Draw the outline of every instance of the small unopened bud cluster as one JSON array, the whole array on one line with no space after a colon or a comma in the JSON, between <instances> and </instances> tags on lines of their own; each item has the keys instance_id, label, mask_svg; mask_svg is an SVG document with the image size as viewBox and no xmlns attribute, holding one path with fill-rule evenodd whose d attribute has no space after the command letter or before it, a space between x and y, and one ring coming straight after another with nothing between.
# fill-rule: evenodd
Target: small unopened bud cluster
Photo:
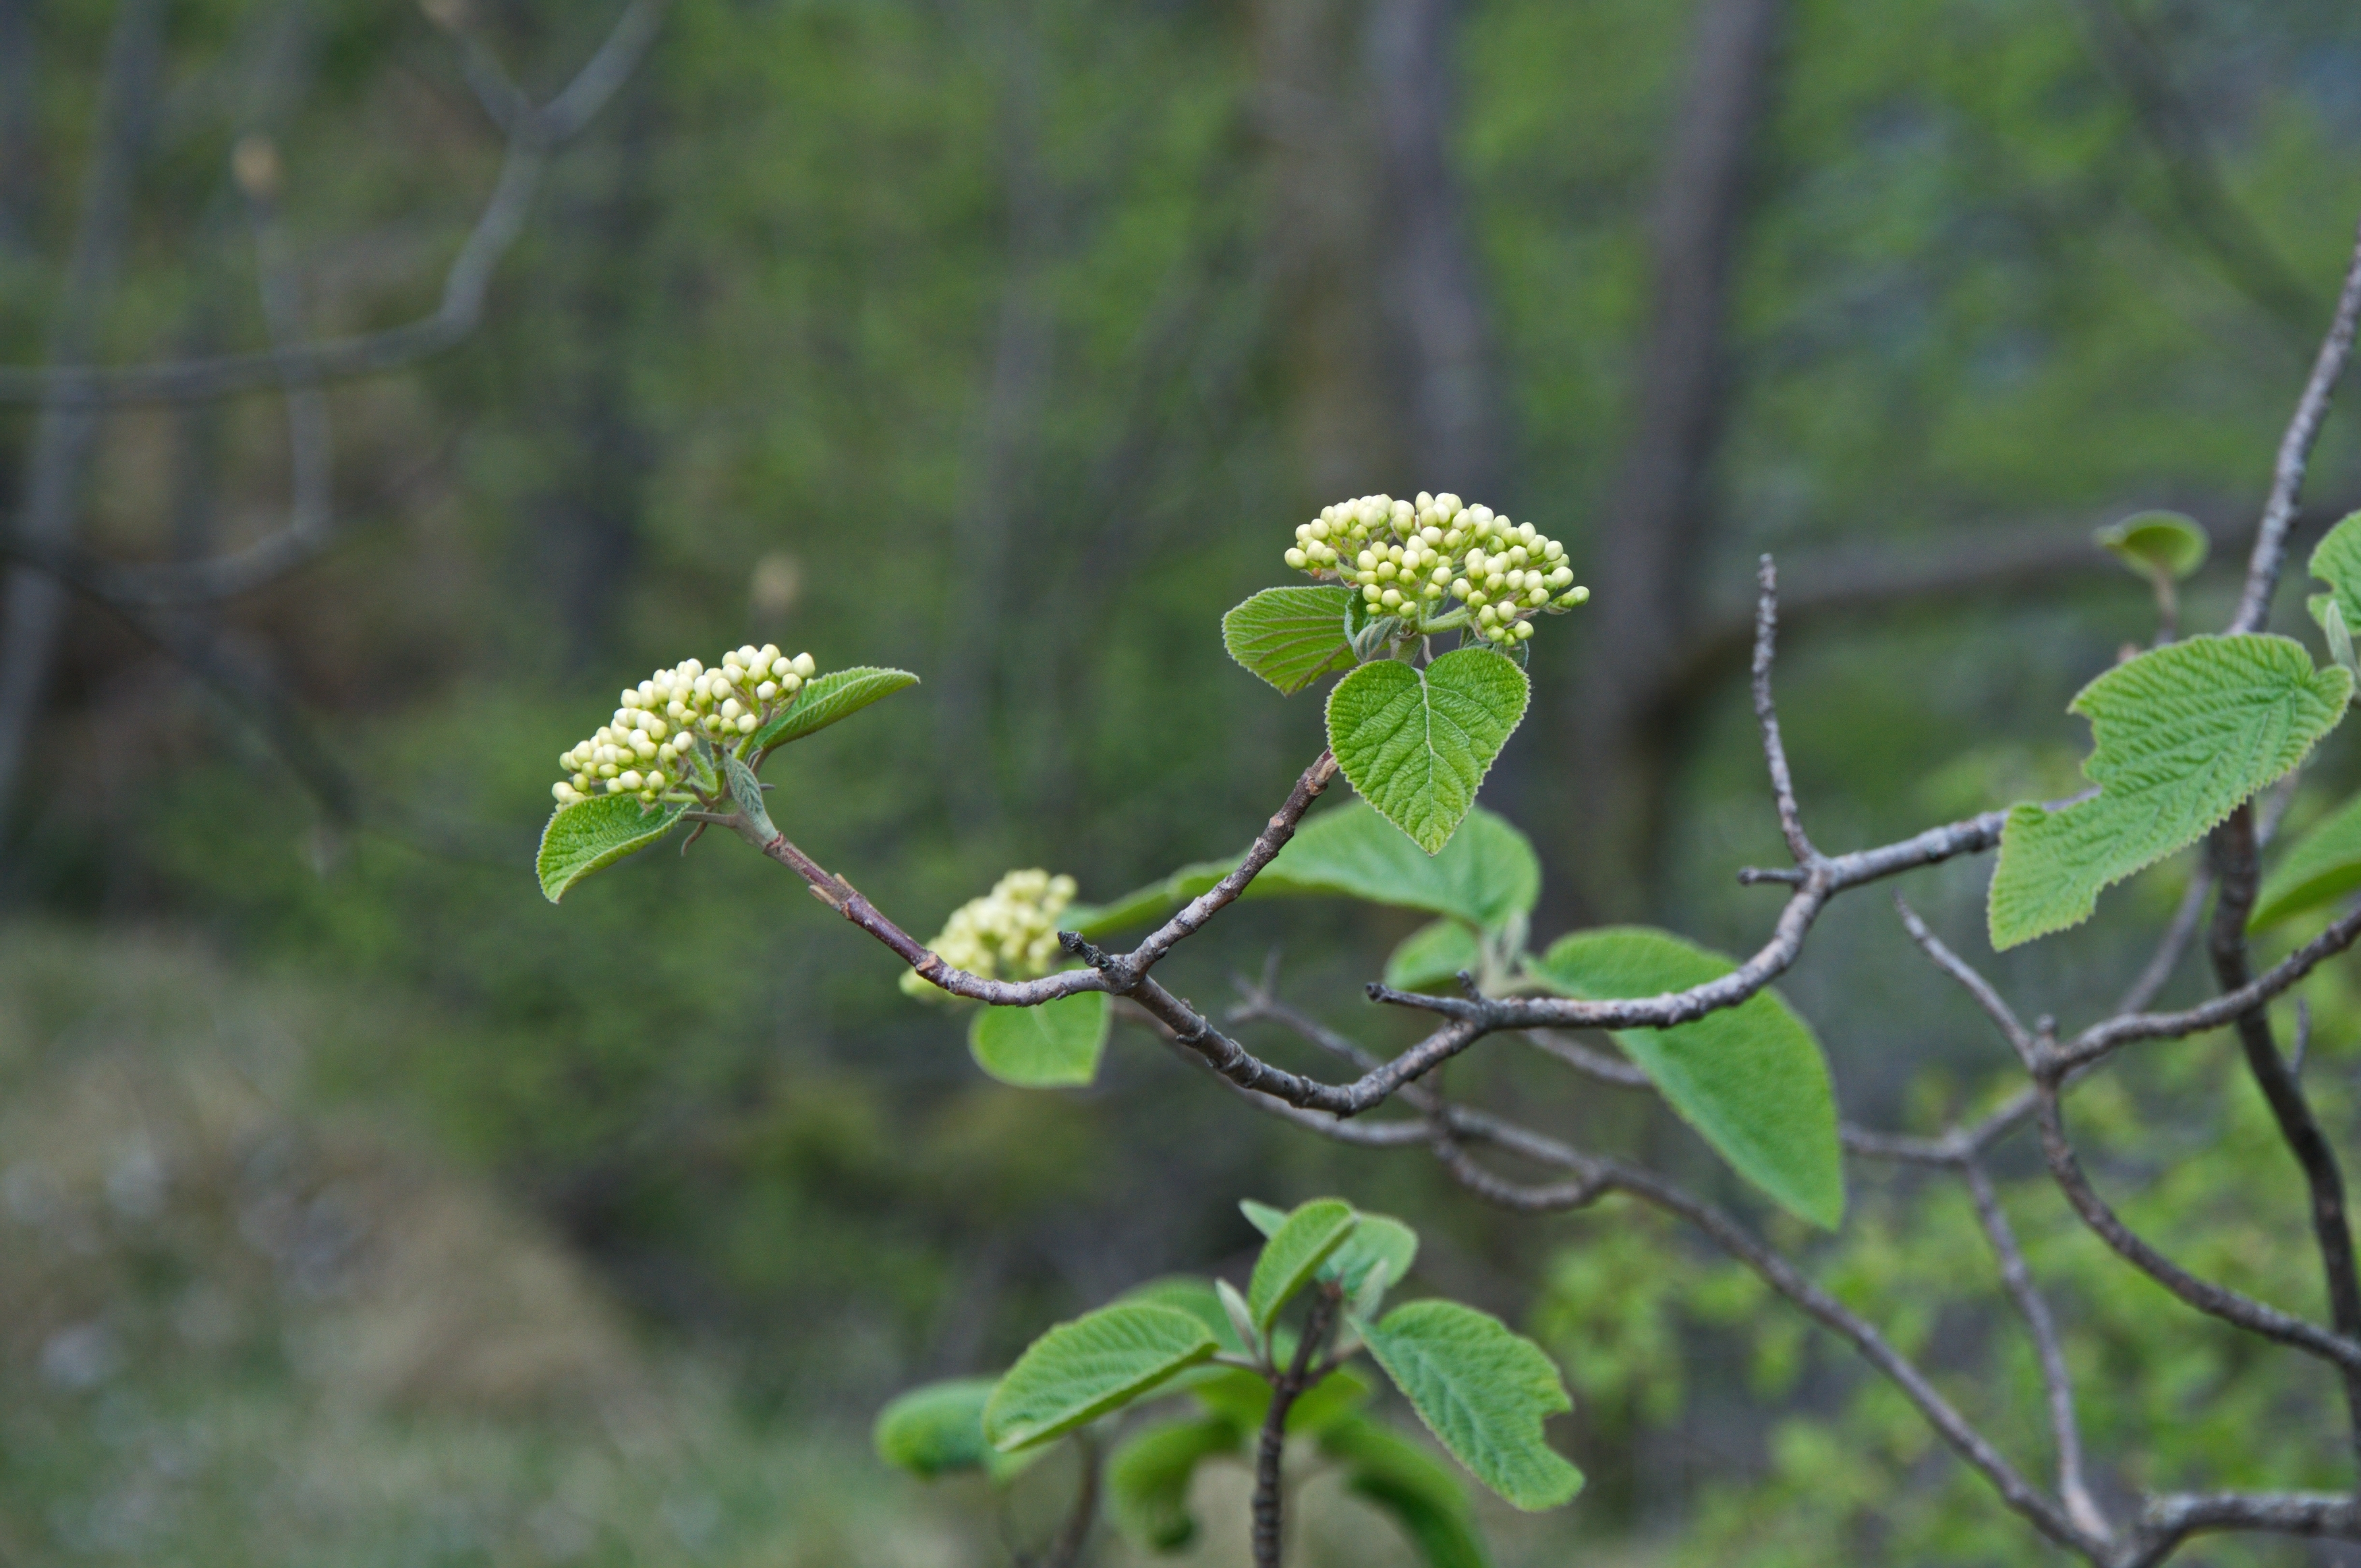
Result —
<instances>
[{"instance_id":1,"label":"small unopened bud cluster","mask_svg":"<svg viewBox=\"0 0 2361 1568\"><path fill-rule=\"evenodd\" d=\"M560 766L569 776L552 786L558 805L568 806L600 794L629 794L650 806L676 789L692 772L691 755L699 738L719 746L750 736L795 699L817 668L808 652L788 658L774 644L758 649L750 645L724 653L719 665L709 669L696 658L656 672L634 687L623 689L610 722L559 756Z\"/></svg>"},{"instance_id":2,"label":"small unopened bud cluster","mask_svg":"<svg viewBox=\"0 0 2361 1568\"><path fill-rule=\"evenodd\" d=\"M1073 900L1078 887L1073 878L1034 869L1009 872L987 894L958 908L928 946L952 966L983 978L1033 979L1049 972L1058 965L1060 950L1057 937L1057 918ZM915 997L940 996L939 990L913 970L901 976L901 989Z\"/></svg>"},{"instance_id":3,"label":"small unopened bud cluster","mask_svg":"<svg viewBox=\"0 0 2361 1568\"><path fill-rule=\"evenodd\" d=\"M1573 572L1561 543L1542 534L1530 523L1516 524L1482 505L1466 506L1456 495L1420 493L1414 502L1378 494L1324 508L1317 520L1296 529L1296 543L1283 556L1290 567L1358 588L1371 609L1403 619L1414 632L1450 615L1446 599L1466 609L1464 625L1475 637L1507 647L1532 637L1533 615L1563 612L1587 600L1588 589L1573 584Z\"/></svg>"}]
</instances>

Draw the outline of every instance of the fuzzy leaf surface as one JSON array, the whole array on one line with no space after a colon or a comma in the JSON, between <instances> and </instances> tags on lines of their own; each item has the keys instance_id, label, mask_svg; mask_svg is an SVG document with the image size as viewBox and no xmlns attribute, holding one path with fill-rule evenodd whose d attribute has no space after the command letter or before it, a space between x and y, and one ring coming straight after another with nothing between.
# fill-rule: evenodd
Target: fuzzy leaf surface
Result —
<instances>
[{"instance_id":1,"label":"fuzzy leaf surface","mask_svg":"<svg viewBox=\"0 0 2361 1568\"><path fill-rule=\"evenodd\" d=\"M1372 1354L1437 1439L1477 1478L1512 1505L1528 1512L1559 1506L1574 1497L1584 1482L1580 1472L1548 1446L1543 1434L1544 1419L1573 1408L1557 1369L1541 1347L1488 1314L1455 1302L1430 1299L1400 1306L1378 1321L1356 1324Z\"/></svg>"},{"instance_id":2,"label":"fuzzy leaf surface","mask_svg":"<svg viewBox=\"0 0 2361 1568\"><path fill-rule=\"evenodd\" d=\"M1005 1453L1047 1442L1132 1401L1182 1370L1209 1357L1217 1346L1213 1334L1193 1315L1166 1305L1123 1301L1056 1326L1036 1340L1001 1379L983 1411L983 1431L994 1447Z\"/></svg>"},{"instance_id":3,"label":"fuzzy leaf surface","mask_svg":"<svg viewBox=\"0 0 2361 1568\"><path fill-rule=\"evenodd\" d=\"M1359 1290L1376 1266L1383 1265L1387 1285L1398 1283L1406 1277L1415 1260L1420 1242L1411 1226L1391 1216L1361 1212L1350 1235L1318 1268L1314 1277L1339 1282L1348 1298ZM1275 1236L1290 1218L1287 1212L1250 1199L1239 1202L1242 1214L1267 1237Z\"/></svg>"},{"instance_id":4,"label":"fuzzy leaf surface","mask_svg":"<svg viewBox=\"0 0 2361 1568\"><path fill-rule=\"evenodd\" d=\"M1443 849L1470 810L1482 780L1522 717L1530 694L1530 680L1513 662L1487 650L1469 648L1445 653L1422 671L1397 660L1382 660L1362 665L1338 684L1328 698L1327 721L1330 745L1343 773L1366 801L1431 856Z\"/></svg>"},{"instance_id":5,"label":"fuzzy leaf surface","mask_svg":"<svg viewBox=\"0 0 2361 1568\"><path fill-rule=\"evenodd\" d=\"M1254 1323L1266 1333L1281 1307L1312 1279L1318 1268L1352 1235L1359 1216L1342 1200L1323 1199L1301 1204L1268 1239L1251 1276L1246 1295L1249 1314Z\"/></svg>"},{"instance_id":6,"label":"fuzzy leaf surface","mask_svg":"<svg viewBox=\"0 0 2361 1568\"><path fill-rule=\"evenodd\" d=\"M1385 1423L1367 1418L1357 1418L1336 1424L1320 1434L1323 1453L1343 1465L1346 1489L1389 1515L1429 1568L1490 1568L1491 1561L1477 1527L1470 1499L1457 1475L1419 1443Z\"/></svg>"},{"instance_id":7,"label":"fuzzy leaf surface","mask_svg":"<svg viewBox=\"0 0 2361 1568\"><path fill-rule=\"evenodd\" d=\"M553 905L583 878L625 857L653 845L669 832L686 806L668 803L646 808L634 795L599 795L555 809L546 825L537 852L536 868L543 893Z\"/></svg>"},{"instance_id":8,"label":"fuzzy leaf surface","mask_svg":"<svg viewBox=\"0 0 2361 1568\"><path fill-rule=\"evenodd\" d=\"M2257 929L2337 899L2361 886L2361 795L2356 795L2303 833L2279 858L2261 885L2248 927Z\"/></svg>"},{"instance_id":9,"label":"fuzzy leaf surface","mask_svg":"<svg viewBox=\"0 0 2361 1568\"><path fill-rule=\"evenodd\" d=\"M2197 637L2147 652L2105 673L2078 693L2070 710L2090 719L2094 745L2083 771L2102 789L2096 796L2054 811L2027 802L2011 809L1988 899L1990 937L1994 949L2005 949L2079 923L2092 914L2099 892L2203 837L2244 801L2298 764L2343 716L2353 687L2352 676L2341 668L2316 669L2302 645L2276 635Z\"/></svg>"},{"instance_id":10,"label":"fuzzy leaf surface","mask_svg":"<svg viewBox=\"0 0 2361 1568\"><path fill-rule=\"evenodd\" d=\"M1345 630L1345 614L1354 596L1344 587L1295 586L1263 589L1226 612L1222 622L1224 646L1235 663L1284 695L1294 695L1327 674L1351 668L1356 660Z\"/></svg>"},{"instance_id":11,"label":"fuzzy leaf surface","mask_svg":"<svg viewBox=\"0 0 2361 1568\"><path fill-rule=\"evenodd\" d=\"M1833 1230L1842 1218L1845 1201L1837 1113L1826 1062L1811 1029L1775 992L1766 989L1741 1004L1668 1029L1617 1031L1614 1038L1673 1107L1736 1171L1788 1211L1817 1225ZM1629 926L1580 932L1562 938L1532 964L1532 973L1559 993L1586 1000L1643 998L1687 989L1722 977L1736 967L1729 959L1665 931Z\"/></svg>"},{"instance_id":12,"label":"fuzzy leaf surface","mask_svg":"<svg viewBox=\"0 0 2361 1568\"><path fill-rule=\"evenodd\" d=\"M919 683L917 674L896 669L858 666L824 674L805 684L791 705L752 737L751 751L759 754L801 738L835 723L886 696Z\"/></svg>"},{"instance_id":13,"label":"fuzzy leaf surface","mask_svg":"<svg viewBox=\"0 0 2361 1568\"><path fill-rule=\"evenodd\" d=\"M996 1080L1021 1088L1081 1087L1093 1082L1109 1033L1110 1000L1106 993L1086 991L1032 1006L989 1006L975 1014L970 1026L970 1052L979 1067Z\"/></svg>"},{"instance_id":14,"label":"fuzzy leaf surface","mask_svg":"<svg viewBox=\"0 0 2361 1568\"><path fill-rule=\"evenodd\" d=\"M1187 1506L1197 1466L1207 1458L1241 1453L1245 1445L1242 1430L1220 1417L1160 1423L1142 1430L1116 1449L1107 1462L1106 1477L1108 1514L1119 1533L1138 1551L1171 1552L1188 1545L1197 1533L1197 1523Z\"/></svg>"}]
</instances>

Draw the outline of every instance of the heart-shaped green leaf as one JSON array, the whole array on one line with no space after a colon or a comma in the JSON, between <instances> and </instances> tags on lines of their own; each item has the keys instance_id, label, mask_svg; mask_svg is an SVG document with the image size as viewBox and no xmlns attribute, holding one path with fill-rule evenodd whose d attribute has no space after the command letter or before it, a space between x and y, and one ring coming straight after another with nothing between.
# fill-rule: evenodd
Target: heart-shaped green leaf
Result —
<instances>
[{"instance_id":1,"label":"heart-shaped green leaf","mask_svg":"<svg viewBox=\"0 0 2361 1568\"><path fill-rule=\"evenodd\" d=\"M990 1006L976 1014L970 1027L971 1053L979 1067L994 1080L1021 1088L1080 1087L1093 1083L1109 1032L1110 1006L1106 992L1086 991L1033 1006Z\"/></svg>"},{"instance_id":2,"label":"heart-shaped green leaf","mask_svg":"<svg viewBox=\"0 0 2361 1568\"><path fill-rule=\"evenodd\" d=\"M1330 747L1346 778L1374 808L1431 855L1442 850L1472 806L1479 784L1522 717L1531 689L1525 672L1503 656L1482 649L1461 649L1439 657L1423 670L1389 659L1363 665L1340 682L1330 696L1326 713Z\"/></svg>"},{"instance_id":3,"label":"heart-shaped green leaf","mask_svg":"<svg viewBox=\"0 0 2361 1568\"><path fill-rule=\"evenodd\" d=\"M1195 1316L1171 1307L1127 1300L1052 1328L1035 1342L1002 1378L983 1411L986 1440L1004 1453L1047 1442L1126 1404L1215 1352L1215 1337Z\"/></svg>"},{"instance_id":4,"label":"heart-shaped green leaf","mask_svg":"<svg viewBox=\"0 0 2361 1568\"><path fill-rule=\"evenodd\" d=\"M1741 1175L1798 1217L1831 1230L1841 1221L1845 1201L1837 1115L1827 1065L1808 1025L1773 992L1765 989L1741 1004L1668 1029L1618 1031L1614 1038L1668 1102ZM1634 927L1589 930L1563 938L1530 966L1534 976L1562 994L1589 1000L1640 998L1680 991L1720 978L1735 967L1728 959L1662 930Z\"/></svg>"},{"instance_id":5,"label":"heart-shaped green leaf","mask_svg":"<svg viewBox=\"0 0 2361 1568\"><path fill-rule=\"evenodd\" d=\"M2248 928L2258 929L2337 899L2361 886L2361 795L2356 796L2302 834L2281 855L2260 887Z\"/></svg>"},{"instance_id":6,"label":"heart-shaped green leaf","mask_svg":"<svg viewBox=\"0 0 2361 1568\"><path fill-rule=\"evenodd\" d=\"M1187 1505L1197 1465L1207 1458L1241 1453L1244 1447L1244 1432L1230 1421L1213 1417L1155 1424L1128 1438L1109 1458L1105 1475L1109 1517L1120 1534L1137 1550L1154 1552L1176 1552L1195 1537L1198 1526Z\"/></svg>"},{"instance_id":7,"label":"heart-shaped green leaf","mask_svg":"<svg viewBox=\"0 0 2361 1568\"><path fill-rule=\"evenodd\" d=\"M608 794L557 808L544 827L535 862L544 897L554 904L583 878L658 841L671 829L686 806L675 803L644 807L636 795Z\"/></svg>"},{"instance_id":8,"label":"heart-shaped green leaf","mask_svg":"<svg viewBox=\"0 0 2361 1568\"><path fill-rule=\"evenodd\" d=\"M1253 1271L1246 1297L1253 1324L1267 1333L1280 1307L1314 1277L1315 1271L1352 1234L1358 1219L1349 1203L1326 1198L1301 1204L1269 1236Z\"/></svg>"},{"instance_id":9,"label":"heart-shaped green leaf","mask_svg":"<svg viewBox=\"0 0 2361 1568\"><path fill-rule=\"evenodd\" d=\"M1267 588L1230 609L1223 619L1224 645L1235 662L1284 695L1293 695L1329 673L1352 667L1355 654L1345 632L1345 616L1354 596L1342 587L1296 587Z\"/></svg>"},{"instance_id":10,"label":"heart-shaped green leaf","mask_svg":"<svg viewBox=\"0 0 2361 1568\"><path fill-rule=\"evenodd\" d=\"M1518 1508L1531 1511L1560 1506L1582 1487L1582 1473L1549 1447L1543 1433L1545 1417L1573 1409L1557 1369L1542 1348L1489 1315L1453 1301L1428 1299L1401 1306L1377 1321L1356 1324L1372 1354L1436 1439L1481 1482Z\"/></svg>"},{"instance_id":11,"label":"heart-shaped green leaf","mask_svg":"<svg viewBox=\"0 0 2361 1568\"><path fill-rule=\"evenodd\" d=\"M886 696L919 683L915 674L894 668L852 667L822 674L804 685L792 704L755 733L748 750L758 755L826 728Z\"/></svg>"},{"instance_id":12,"label":"heart-shaped green leaf","mask_svg":"<svg viewBox=\"0 0 2361 1568\"><path fill-rule=\"evenodd\" d=\"M2172 582L2187 578L2202 566L2210 551L2210 537L2197 521L2179 512L2157 510L2138 513L2100 530L2096 541L2143 576L2159 575Z\"/></svg>"},{"instance_id":13,"label":"heart-shaped green leaf","mask_svg":"<svg viewBox=\"0 0 2361 1568\"><path fill-rule=\"evenodd\" d=\"M1318 1443L1325 1455L1344 1466L1345 1488L1389 1514L1430 1568L1490 1568L1491 1561L1480 1536L1470 1500L1459 1478L1424 1447L1386 1423L1367 1418L1356 1418L1335 1424L1321 1433Z\"/></svg>"},{"instance_id":14,"label":"heart-shaped green leaf","mask_svg":"<svg viewBox=\"0 0 2361 1568\"><path fill-rule=\"evenodd\" d=\"M2030 802L2014 806L2004 828L2000 860L1987 896L1990 934L1994 949L2004 949L2079 923L2092 914L2099 892L2203 837L2244 801L2295 766L2344 716L2354 679L2342 668L2316 669L2301 644L2276 635L2197 637L2147 652L2108 671L2082 689L2070 707L2092 724L2093 748L2083 771L2102 789L2095 797L2053 811Z\"/></svg>"}]
</instances>

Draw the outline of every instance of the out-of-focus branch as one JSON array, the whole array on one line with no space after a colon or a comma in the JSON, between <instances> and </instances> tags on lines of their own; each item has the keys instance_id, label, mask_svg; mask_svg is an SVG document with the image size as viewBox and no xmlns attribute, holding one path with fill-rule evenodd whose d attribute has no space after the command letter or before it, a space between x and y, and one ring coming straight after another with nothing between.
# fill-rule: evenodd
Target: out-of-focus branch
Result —
<instances>
[{"instance_id":1,"label":"out-of-focus branch","mask_svg":"<svg viewBox=\"0 0 2361 1568\"><path fill-rule=\"evenodd\" d=\"M2100 62L2130 99L2137 126L2158 153L2178 214L2200 244L2213 255L2230 281L2283 328L2308 340L2319 302L2257 226L2252 217L2229 192L2198 115L2173 85L2159 52L2135 14L2117 0L2078 0Z\"/></svg>"},{"instance_id":2,"label":"out-of-focus branch","mask_svg":"<svg viewBox=\"0 0 2361 1568\"><path fill-rule=\"evenodd\" d=\"M2334 390L2348 362L2361 310L2361 226L2356 226L2356 240L2331 323L2280 444L2274 466L2273 480L2258 526L2244 590L2228 632L2255 632L2266 623L2272 596L2283 569L2289 529L2294 519L2312 450L2318 438Z\"/></svg>"},{"instance_id":3,"label":"out-of-focus branch","mask_svg":"<svg viewBox=\"0 0 2361 1568\"><path fill-rule=\"evenodd\" d=\"M446 274L440 302L433 314L379 333L251 352L123 368L67 362L44 367L0 367L0 401L39 402L51 408L76 409L194 400L280 387L306 386L384 373L451 348L468 337L479 324L493 273L519 235L550 153L582 129L637 66L657 32L669 0L632 0L598 52L554 100L535 109L516 93L511 112L495 115L507 136L506 150L489 198Z\"/></svg>"},{"instance_id":4,"label":"out-of-focus branch","mask_svg":"<svg viewBox=\"0 0 2361 1568\"><path fill-rule=\"evenodd\" d=\"M52 364L71 364L93 352L103 302L111 290L127 240L132 183L149 115L162 49L160 0L119 0L109 38L90 164L85 174L75 238L51 321L47 354ZM0 627L0 828L9 818L49 672L67 600L56 581L23 571L8 573ZM8 531L44 547L71 542L99 427L93 411L51 405L42 408L32 440L23 509Z\"/></svg>"}]
</instances>

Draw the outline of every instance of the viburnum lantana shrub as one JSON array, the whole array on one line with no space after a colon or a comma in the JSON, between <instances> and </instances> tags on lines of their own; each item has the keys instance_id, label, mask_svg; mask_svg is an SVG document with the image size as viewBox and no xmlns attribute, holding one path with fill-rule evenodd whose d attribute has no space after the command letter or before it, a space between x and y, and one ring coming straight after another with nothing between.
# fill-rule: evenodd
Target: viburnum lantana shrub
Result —
<instances>
[{"instance_id":1,"label":"viburnum lantana shrub","mask_svg":"<svg viewBox=\"0 0 2361 1568\"><path fill-rule=\"evenodd\" d=\"M1221 618L1228 654L1285 696L1326 682L1323 748L1250 847L1098 904L1081 901L1077 868L1013 870L920 943L773 823L758 774L769 753L916 681L896 669L818 670L810 657L751 647L672 667L624 693L608 725L566 753L538 867L549 898L686 824L723 828L787 869L901 959L911 996L972 1011L968 1043L983 1072L1028 1089L1091 1083L1118 1017L1161 1035L1254 1104L1325 1137L1425 1150L1479 1198L1528 1212L1565 1212L1620 1192L1678 1216L1862 1354L2035 1530L2103 1568L2148 1568L2196 1534L2223 1529L2361 1539L2352 1494L2103 1491L2087 1470L2058 1332L1982 1171L1991 1148L2028 1125L2075 1214L2122 1259L2195 1309L2332 1367L2361 1426L2361 1306L2336 1165L2270 1032L2268 1004L2361 935L2361 909L2349 910L2260 975L2248 967L2246 932L2315 911L2361 887L2361 800L2334 813L2262 871L2254 797L2299 768L2345 718L2356 686L2350 627L2361 621L2361 515L2333 529L2310 559L2326 664L2294 640L2257 630L2277 578L2293 496L2285 471L2231 631L2178 639L2179 586L2205 558L2203 532L2173 514L2140 513L2099 536L2158 596L2159 639L2092 679L2071 706L2092 727L2083 794L1993 810L1887 845L1831 855L1810 841L1790 780L1771 690L1777 593L1769 558L1761 569L1753 689L1775 809L1795 865L1740 873L1788 893L1763 948L1737 959L1649 927L1604 927L1532 943L1540 863L1523 833L1475 803L1479 785L1529 705L1526 658L1538 620L1585 602L1559 541L1450 494L1346 500L1297 529L1284 563L1314 581L1263 589ZM1464 1471L1521 1508L1565 1503L1581 1476L1546 1444L1543 1423L1571 1402L1543 1350L1487 1315L1445 1300L1384 1301L1413 1278L1417 1240L1401 1223L1326 1198L1288 1212L1246 1206L1268 1239L1243 1291L1227 1280L1163 1279L1044 1333L1004 1374L913 1389L879 1418L879 1453L922 1476L970 1469L1004 1485L1051 1442L1076 1443L1083 1479L1058 1537L1032 1562L1074 1563L1102 1513L1143 1550L1171 1550L1194 1534L1189 1486L1202 1464L1232 1459L1254 1470L1254 1559L1278 1564L1289 1466L1332 1465L1436 1568L1488 1560L1457 1475L1379 1411L1365 1355ZM1912 938L1981 1004L2030 1080L2013 1101L1935 1139L1842 1127L1826 1058L1809 1025L1772 988L1833 897L1953 857L1998 851L1986 907L1991 946L2004 949L2081 924L2108 887L2202 840L2210 867L2123 1008L2068 1036L2046 1017L2028 1028L1994 988L1902 906ZM1493 1036L1521 1039L1589 1079L1659 1097L1766 1202L1823 1231L1844 1223L1848 1157L1921 1164L1967 1179L1996 1263L2040 1354L2056 1479L2040 1486L1882 1332L1741 1221L1653 1171L1444 1095L1433 1069ZM2325 1326L2188 1273L2125 1225L2081 1169L2064 1117L2069 1091L2132 1045L2232 1026L2304 1173L2332 1309ZM1153 977L1155 964L1241 897L1354 898L1433 916L1387 958L1371 999L1429 1016L1428 1036L1386 1060L1253 987L1224 1022L1274 1026L1343 1061L1355 1076L1328 1082L1265 1060ZM2223 994L2179 1014L2145 1011L2194 936L2208 887L2215 905L2205 945ZM1474 1157L1477 1148L1557 1172L1553 1182L1513 1180ZM1312 810L1340 774L1358 800ZM1100 945L1144 928L1128 952Z\"/></svg>"}]
</instances>

